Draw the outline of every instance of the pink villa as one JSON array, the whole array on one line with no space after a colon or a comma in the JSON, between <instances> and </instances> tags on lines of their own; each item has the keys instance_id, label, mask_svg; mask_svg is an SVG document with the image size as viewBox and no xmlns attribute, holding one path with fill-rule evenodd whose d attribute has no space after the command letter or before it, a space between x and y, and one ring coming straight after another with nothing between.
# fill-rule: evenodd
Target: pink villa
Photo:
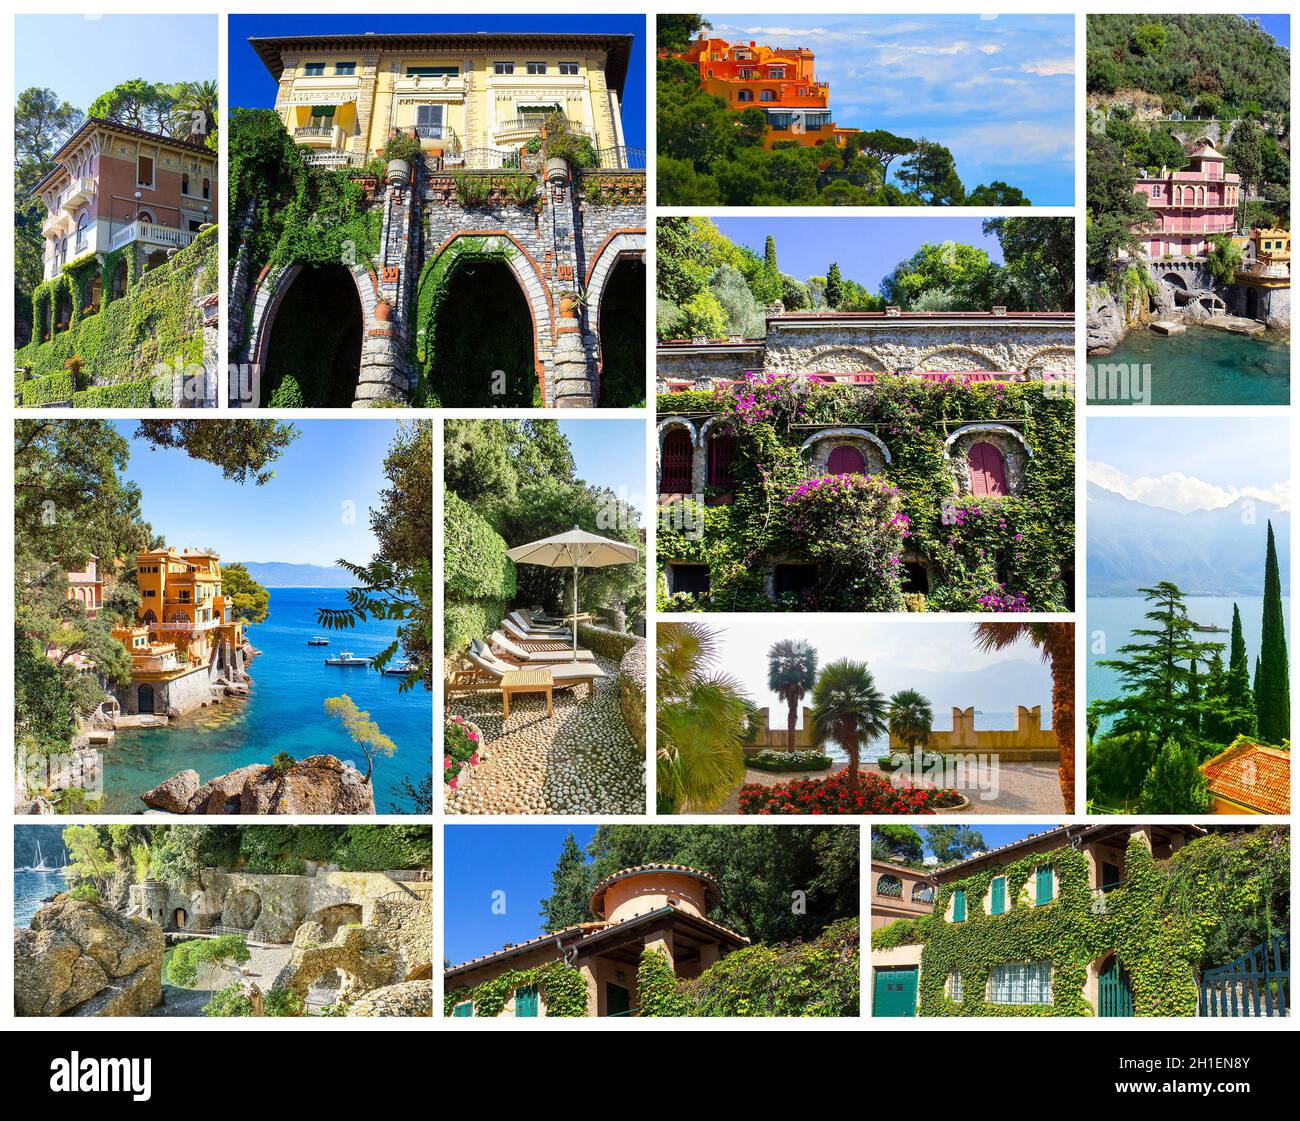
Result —
<instances>
[{"instance_id":1,"label":"pink villa","mask_svg":"<svg viewBox=\"0 0 1300 1121\"><path fill-rule=\"evenodd\" d=\"M103 582L100 574L98 557L91 555L84 569L76 572L67 572L67 598L82 605L88 618L93 618L102 606Z\"/></svg>"},{"instance_id":2,"label":"pink villa","mask_svg":"<svg viewBox=\"0 0 1300 1121\"><path fill-rule=\"evenodd\" d=\"M41 230L45 240L44 279L54 279L70 262L92 255L102 258L134 245L140 272L166 260L168 252L186 246L204 225L216 220L218 209L217 155L201 139L178 139L100 118L89 118L53 156L55 166L30 192L41 199L48 211ZM110 282L124 292L128 274L125 259L120 259ZM92 303L99 303L97 291L92 293Z\"/></svg>"},{"instance_id":3,"label":"pink villa","mask_svg":"<svg viewBox=\"0 0 1300 1121\"><path fill-rule=\"evenodd\" d=\"M1158 176L1142 176L1135 181L1134 192L1146 198L1148 206L1156 215L1158 224L1139 233L1143 254L1149 258L1207 256L1214 234L1232 234L1235 229L1235 210L1240 198L1240 176L1224 171L1225 158L1208 139L1202 138L1193 146L1186 170L1174 171L1163 168Z\"/></svg>"}]
</instances>

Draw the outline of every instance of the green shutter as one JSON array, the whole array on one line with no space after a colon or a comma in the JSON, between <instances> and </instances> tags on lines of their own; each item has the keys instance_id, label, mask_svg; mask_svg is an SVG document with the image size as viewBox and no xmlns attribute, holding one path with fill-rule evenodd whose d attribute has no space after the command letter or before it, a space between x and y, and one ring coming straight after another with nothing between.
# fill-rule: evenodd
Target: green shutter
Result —
<instances>
[{"instance_id":1,"label":"green shutter","mask_svg":"<svg viewBox=\"0 0 1300 1121\"><path fill-rule=\"evenodd\" d=\"M538 1017L538 990L536 986L528 986L515 991L515 1017Z\"/></svg>"},{"instance_id":2,"label":"green shutter","mask_svg":"<svg viewBox=\"0 0 1300 1121\"><path fill-rule=\"evenodd\" d=\"M473 1017L473 1003L468 1001L459 1004L454 1007L453 1012L454 1017Z\"/></svg>"},{"instance_id":3,"label":"green shutter","mask_svg":"<svg viewBox=\"0 0 1300 1121\"><path fill-rule=\"evenodd\" d=\"M993 915L1000 915L1006 912L1006 882L1004 877L998 877L992 881L992 905L991 910Z\"/></svg>"},{"instance_id":4,"label":"green shutter","mask_svg":"<svg viewBox=\"0 0 1300 1121\"><path fill-rule=\"evenodd\" d=\"M956 889L953 894L953 922L964 922L966 915L965 896L964 889Z\"/></svg>"},{"instance_id":5,"label":"green shutter","mask_svg":"<svg viewBox=\"0 0 1300 1121\"><path fill-rule=\"evenodd\" d=\"M1036 875L1036 905L1043 905L1051 901L1053 897L1053 875L1051 865L1038 867Z\"/></svg>"}]
</instances>

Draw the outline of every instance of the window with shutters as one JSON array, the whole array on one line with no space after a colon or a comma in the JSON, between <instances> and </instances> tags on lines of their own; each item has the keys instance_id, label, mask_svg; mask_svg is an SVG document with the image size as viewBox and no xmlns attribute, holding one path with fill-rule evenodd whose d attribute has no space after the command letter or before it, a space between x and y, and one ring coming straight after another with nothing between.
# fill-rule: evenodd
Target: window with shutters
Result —
<instances>
[{"instance_id":1,"label":"window with shutters","mask_svg":"<svg viewBox=\"0 0 1300 1121\"><path fill-rule=\"evenodd\" d=\"M152 158L139 154L137 164L137 186L152 188L154 184L154 162Z\"/></svg>"},{"instance_id":2,"label":"window with shutters","mask_svg":"<svg viewBox=\"0 0 1300 1121\"><path fill-rule=\"evenodd\" d=\"M1054 893L1054 880L1052 867L1048 865L1037 868L1035 875L1035 904L1040 906L1052 901Z\"/></svg>"},{"instance_id":3,"label":"window with shutters","mask_svg":"<svg viewBox=\"0 0 1300 1121\"><path fill-rule=\"evenodd\" d=\"M1000 876L993 879L991 885L990 914L995 916L1006 913L1007 907L1007 883L1005 877Z\"/></svg>"},{"instance_id":4,"label":"window with shutters","mask_svg":"<svg viewBox=\"0 0 1300 1121\"><path fill-rule=\"evenodd\" d=\"M452 1015L455 1017L473 1017L473 1005L471 1001L465 1001L454 1006Z\"/></svg>"},{"instance_id":5,"label":"window with shutters","mask_svg":"<svg viewBox=\"0 0 1300 1121\"><path fill-rule=\"evenodd\" d=\"M537 1017L539 1002L537 986L528 986L515 990L515 1017Z\"/></svg>"},{"instance_id":6,"label":"window with shutters","mask_svg":"<svg viewBox=\"0 0 1300 1121\"><path fill-rule=\"evenodd\" d=\"M1052 1004L1051 963L1014 963L993 966L990 972L990 1002L996 1004L1017 1005Z\"/></svg>"},{"instance_id":7,"label":"window with shutters","mask_svg":"<svg viewBox=\"0 0 1300 1121\"><path fill-rule=\"evenodd\" d=\"M866 474L866 462L863 453L857 448L851 445L839 445L832 449L827 462L827 473L831 475L860 474Z\"/></svg>"},{"instance_id":8,"label":"window with shutters","mask_svg":"<svg viewBox=\"0 0 1300 1121\"><path fill-rule=\"evenodd\" d=\"M949 999L956 1003L961 1003L963 1000L963 992L961 975L959 971L953 971L948 978L948 991Z\"/></svg>"},{"instance_id":9,"label":"window with shutters","mask_svg":"<svg viewBox=\"0 0 1300 1121\"><path fill-rule=\"evenodd\" d=\"M660 485L660 494L685 494L691 492L692 480L693 446L689 433L680 428L674 428L665 435L662 447Z\"/></svg>"},{"instance_id":10,"label":"window with shutters","mask_svg":"<svg viewBox=\"0 0 1300 1121\"><path fill-rule=\"evenodd\" d=\"M736 440L734 434L728 431L710 433L708 448L708 485L728 491L734 490L733 464L736 452Z\"/></svg>"},{"instance_id":11,"label":"window with shutters","mask_svg":"<svg viewBox=\"0 0 1300 1121\"><path fill-rule=\"evenodd\" d=\"M957 923L964 922L966 917L966 901L964 889L957 889L953 892L952 899L952 922Z\"/></svg>"},{"instance_id":12,"label":"window with shutters","mask_svg":"<svg viewBox=\"0 0 1300 1121\"><path fill-rule=\"evenodd\" d=\"M967 457L970 474L972 496L980 497L1006 496L1009 492L1006 479L1005 462L1001 451L990 443L979 442L970 447Z\"/></svg>"}]
</instances>

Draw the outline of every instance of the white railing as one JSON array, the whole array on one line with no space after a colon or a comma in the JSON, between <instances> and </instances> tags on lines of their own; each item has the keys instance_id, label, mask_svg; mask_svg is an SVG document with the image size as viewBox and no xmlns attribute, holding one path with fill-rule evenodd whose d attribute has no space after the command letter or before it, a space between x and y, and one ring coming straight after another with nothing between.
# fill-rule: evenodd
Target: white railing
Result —
<instances>
[{"instance_id":1,"label":"white railing","mask_svg":"<svg viewBox=\"0 0 1300 1121\"><path fill-rule=\"evenodd\" d=\"M185 247L193 240L194 234L189 231L136 220L115 233L110 244L110 251L115 251L126 245L137 241L150 244L181 248Z\"/></svg>"},{"instance_id":2,"label":"white railing","mask_svg":"<svg viewBox=\"0 0 1300 1121\"><path fill-rule=\"evenodd\" d=\"M353 162L352 156L347 151L316 151L304 150L303 155L305 165L334 168L350 166Z\"/></svg>"},{"instance_id":3,"label":"white railing","mask_svg":"<svg viewBox=\"0 0 1300 1121\"><path fill-rule=\"evenodd\" d=\"M199 623L181 622L149 623L150 630L166 633L203 633L221 626L221 620L211 620Z\"/></svg>"}]
</instances>

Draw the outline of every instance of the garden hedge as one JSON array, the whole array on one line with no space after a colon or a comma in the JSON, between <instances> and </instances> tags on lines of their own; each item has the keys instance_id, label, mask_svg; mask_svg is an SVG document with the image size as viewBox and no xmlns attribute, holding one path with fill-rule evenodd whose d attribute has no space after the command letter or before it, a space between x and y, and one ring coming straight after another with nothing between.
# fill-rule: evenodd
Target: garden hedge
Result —
<instances>
[{"instance_id":1,"label":"garden hedge","mask_svg":"<svg viewBox=\"0 0 1300 1121\"><path fill-rule=\"evenodd\" d=\"M516 591L515 565L506 555L506 543L481 516L455 494L446 492L444 508L444 649L448 654L462 651L473 639L487 637L504 617L507 603Z\"/></svg>"},{"instance_id":2,"label":"garden hedge","mask_svg":"<svg viewBox=\"0 0 1300 1121\"><path fill-rule=\"evenodd\" d=\"M902 606L951 611L994 610L1008 602L1029 610L1065 610L1074 560L1074 401L1068 387L1059 383L968 382L956 376L943 382L889 374L869 387L798 383L754 376L742 386L659 395L659 416L713 416L736 436L734 501L716 506L692 497L663 510L658 531L659 601L661 610L771 611L798 608L821 610L898 610ZM808 476L800 448L813 426L861 427L879 436L892 454L882 479L897 491L898 517L859 508L871 495L848 495L840 529L832 506L817 510L805 537L787 514L790 496ZM963 424L1012 421L1030 451L1020 495L997 498L958 497L944 453L945 437ZM838 575L820 583L812 602L778 604L767 597L764 584L770 557L816 559ZM664 560L708 565L711 590L701 597L667 594ZM902 570L897 552L882 557L881 549L899 549L893 528L902 529L901 553L918 553L931 563L928 595L902 597ZM877 519L869 534L860 522L869 514Z\"/></svg>"}]
</instances>

